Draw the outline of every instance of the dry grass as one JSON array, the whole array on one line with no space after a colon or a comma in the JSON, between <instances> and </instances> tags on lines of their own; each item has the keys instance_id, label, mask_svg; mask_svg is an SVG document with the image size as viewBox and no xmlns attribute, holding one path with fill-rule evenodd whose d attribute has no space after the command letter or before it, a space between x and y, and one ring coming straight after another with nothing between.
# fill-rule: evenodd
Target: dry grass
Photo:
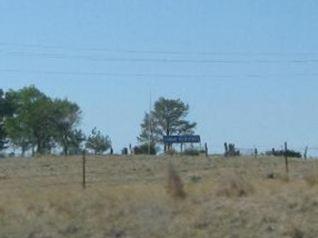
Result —
<instances>
[{"instance_id":1,"label":"dry grass","mask_svg":"<svg viewBox=\"0 0 318 238\"><path fill-rule=\"evenodd\" d=\"M284 164L282 159L262 158L257 160L250 158L235 158L231 159L215 158L210 159L190 157L153 158L141 157L109 157L87 158L88 183L86 191L81 188L81 159L74 158L40 158L32 160L10 159L0 161L0 238L23 237L29 238L90 237L102 238L107 237L147 237L221 237L228 238L241 237L245 238L266 237L317 237L318 231L316 224L318 216L318 186L308 186L307 176L317 162L291 161L289 180L288 184L280 178L284 178ZM182 191L187 195L182 199L176 199L170 192ZM275 175L268 178L268 171ZM169 169L169 164L173 164L173 171Z\"/></svg>"},{"instance_id":2,"label":"dry grass","mask_svg":"<svg viewBox=\"0 0 318 238\"><path fill-rule=\"evenodd\" d=\"M172 164L169 164L168 172L168 176L167 192L174 198L181 199L185 199L186 195L185 191L184 190L184 186L182 181L176 170Z\"/></svg>"},{"instance_id":3,"label":"dry grass","mask_svg":"<svg viewBox=\"0 0 318 238\"><path fill-rule=\"evenodd\" d=\"M221 196L232 197L244 197L249 195L253 193L254 189L252 185L247 181L248 180L238 173L234 171L227 171L219 178L218 182L217 195Z\"/></svg>"}]
</instances>

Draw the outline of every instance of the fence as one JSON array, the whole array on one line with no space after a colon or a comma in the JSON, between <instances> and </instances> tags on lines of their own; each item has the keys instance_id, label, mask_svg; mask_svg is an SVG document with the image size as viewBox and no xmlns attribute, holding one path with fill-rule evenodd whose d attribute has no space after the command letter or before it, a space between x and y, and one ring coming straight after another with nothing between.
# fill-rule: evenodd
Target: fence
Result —
<instances>
[{"instance_id":1,"label":"fence","mask_svg":"<svg viewBox=\"0 0 318 238\"><path fill-rule=\"evenodd\" d=\"M0 185L1 189L21 189L22 188L69 186L86 188L87 185L104 184L110 186L120 183L126 184L130 182L135 182L144 179L144 177L138 176L134 176L137 170L143 170L148 182L162 181L166 178L162 176L150 175L147 173L153 168L145 168L145 164L139 163L136 164L134 160L129 157L125 160L119 159L122 157L116 157L110 167L106 167L110 164L101 162L104 158L103 157L92 159L90 158L86 160L86 156L84 154L81 158L71 159L53 158L48 161L46 160L41 161L41 159L37 160L9 159L0 162ZM266 146L256 146L249 148L238 148L242 155L255 156L255 148L257 148L260 156L273 148ZM303 154L307 153L307 159L315 158L318 153L318 147L311 146L305 147L289 147L287 149L299 151L303 150ZM152 166L162 163L160 159L153 161ZM286 170L289 172L288 158L286 158ZM119 168L119 172L113 171L111 166ZM209 166L208 162L202 166L206 167ZM125 166L130 166L130 168L122 169ZM37 161L34 167L32 161ZM282 147L276 149L282 149L283 145Z\"/></svg>"}]
</instances>

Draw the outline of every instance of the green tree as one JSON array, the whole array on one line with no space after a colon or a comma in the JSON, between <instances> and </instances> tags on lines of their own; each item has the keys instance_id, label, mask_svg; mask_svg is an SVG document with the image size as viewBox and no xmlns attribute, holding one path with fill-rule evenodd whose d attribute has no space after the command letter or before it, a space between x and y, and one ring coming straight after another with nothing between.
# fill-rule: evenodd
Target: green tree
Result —
<instances>
[{"instance_id":1,"label":"green tree","mask_svg":"<svg viewBox=\"0 0 318 238\"><path fill-rule=\"evenodd\" d=\"M95 128L94 128L88 138L86 144L86 148L92 150L96 156L98 153L99 155L102 154L111 148L111 141L108 135L102 135L101 131L100 131Z\"/></svg>"},{"instance_id":2,"label":"green tree","mask_svg":"<svg viewBox=\"0 0 318 238\"><path fill-rule=\"evenodd\" d=\"M24 153L27 149L31 147L34 154L35 147L37 149L37 153L42 154L50 150L53 146L54 124L54 108L52 100L33 86L29 86L17 91L9 91L7 94L10 101L15 109L13 116L6 121L6 129L11 142L16 146L21 147L22 153Z\"/></svg>"},{"instance_id":3,"label":"green tree","mask_svg":"<svg viewBox=\"0 0 318 238\"><path fill-rule=\"evenodd\" d=\"M7 146L6 144L8 143L7 137L7 133L5 129L5 122L7 118L11 116L13 112L13 108L3 90L1 88L0 91L0 151L8 147Z\"/></svg>"},{"instance_id":4,"label":"green tree","mask_svg":"<svg viewBox=\"0 0 318 238\"><path fill-rule=\"evenodd\" d=\"M138 139L141 142L145 142L149 141L149 134L150 132L151 143L162 143L163 136L178 135L193 134L197 123L192 123L186 120L189 112L189 105L186 104L179 99L175 100L161 97L158 101L155 102L154 108L151 112L149 120L149 114L146 113L142 124L141 125L141 133Z\"/></svg>"},{"instance_id":5,"label":"green tree","mask_svg":"<svg viewBox=\"0 0 318 238\"><path fill-rule=\"evenodd\" d=\"M70 147L74 150L74 147L78 147L84 139L81 131L76 131L77 126L79 125L81 112L79 106L76 104L71 102L66 99L63 100L57 99L53 101L53 107L54 107L53 111L54 115L53 116L54 138L57 143L63 148L64 155L68 155ZM76 150L80 148L75 148Z\"/></svg>"},{"instance_id":6,"label":"green tree","mask_svg":"<svg viewBox=\"0 0 318 238\"><path fill-rule=\"evenodd\" d=\"M14 110L12 117L8 118L5 123L5 127L11 142L15 146L20 148L23 154L32 147L32 152L34 155L36 149L38 154L43 154L51 151L52 147L58 146L62 147L65 155L69 154L69 149L71 148L73 152L80 149L79 147L84 139L83 133L76 128L79 125L81 112L78 105L65 99L51 99L42 92L33 86L29 86L17 91L10 90L6 95L7 99Z\"/></svg>"},{"instance_id":7,"label":"green tree","mask_svg":"<svg viewBox=\"0 0 318 238\"><path fill-rule=\"evenodd\" d=\"M150 140L150 144L154 147L156 144L157 143L161 141L160 131L157 126L155 119L152 114L153 113L145 113L145 115L142 123L141 124L141 134L137 137L138 141L142 144L146 144L148 145Z\"/></svg>"},{"instance_id":8,"label":"green tree","mask_svg":"<svg viewBox=\"0 0 318 238\"><path fill-rule=\"evenodd\" d=\"M86 137L82 130L76 129L73 131L72 131L69 143L68 150L68 154L71 155L77 155L81 153L83 149L83 143L86 139Z\"/></svg>"}]
</instances>

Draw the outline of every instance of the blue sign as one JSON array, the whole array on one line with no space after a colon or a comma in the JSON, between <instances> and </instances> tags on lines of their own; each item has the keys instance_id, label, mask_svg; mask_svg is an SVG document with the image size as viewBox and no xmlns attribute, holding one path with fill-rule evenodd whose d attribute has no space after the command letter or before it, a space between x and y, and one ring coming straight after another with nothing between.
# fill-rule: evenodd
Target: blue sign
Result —
<instances>
[{"instance_id":1,"label":"blue sign","mask_svg":"<svg viewBox=\"0 0 318 238\"><path fill-rule=\"evenodd\" d=\"M199 135L182 135L180 136L164 136L163 138L164 144L185 143L200 143L201 141L201 139Z\"/></svg>"}]
</instances>

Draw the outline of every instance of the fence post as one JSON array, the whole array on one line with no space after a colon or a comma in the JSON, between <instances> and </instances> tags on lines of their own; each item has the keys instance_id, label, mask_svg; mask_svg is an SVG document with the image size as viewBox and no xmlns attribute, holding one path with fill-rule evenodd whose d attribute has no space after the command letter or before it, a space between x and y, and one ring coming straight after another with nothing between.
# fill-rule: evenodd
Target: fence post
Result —
<instances>
[{"instance_id":1,"label":"fence post","mask_svg":"<svg viewBox=\"0 0 318 238\"><path fill-rule=\"evenodd\" d=\"M307 156L308 150L309 149L308 146L306 146L304 154L304 159L307 160Z\"/></svg>"},{"instance_id":2,"label":"fence post","mask_svg":"<svg viewBox=\"0 0 318 238\"><path fill-rule=\"evenodd\" d=\"M287 142L285 142L284 147L285 147L284 150L285 164L287 176L289 173L289 169L288 154L288 149Z\"/></svg>"},{"instance_id":3,"label":"fence post","mask_svg":"<svg viewBox=\"0 0 318 238\"><path fill-rule=\"evenodd\" d=\"M207 158L208 156L208 152L209 154L208 149L208 145L209 144L205 143L205 154Z\"/></svg>"},{"instance_id":4,"label":"fence post","mask_svg":"<svg viewBox=\"0 0 318 238\"><path fill-rule=\"evenodd\" d=\"M82 175L83 177L82 180L83 178L82 183L83 189L87 188L86 187L86 152L87 151L83 150L82 159L82 168L83 173Z\"/></svg>"}]
</instances>

